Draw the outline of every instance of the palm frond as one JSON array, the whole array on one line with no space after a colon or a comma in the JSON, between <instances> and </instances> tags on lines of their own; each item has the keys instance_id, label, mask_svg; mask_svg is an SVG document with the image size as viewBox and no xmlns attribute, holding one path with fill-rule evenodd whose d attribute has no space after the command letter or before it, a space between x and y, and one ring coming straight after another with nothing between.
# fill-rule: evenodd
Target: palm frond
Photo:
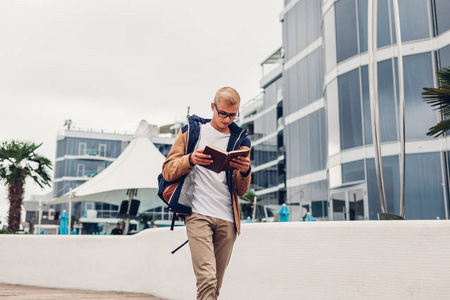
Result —
<instances>
[{"instance_id":1,"label":"palm frond","mask_svg":"<svg viewBox=\"0 0 450 300\"><path fill-rule=\"evenodd\" d=\"M439 137L439 136L444 134L446 131L450 129L450 119L448 120L443 120L438 123L434 126L431 127L427 133L428 136Z\"/></svg>"},{"instance_id":2,"label":"palm frond","mask_svg":"<svg viewBox=\"0 0 450 300\"><path fill-rule=\"evenodd\" d=\"M422 98L426 102L435 110L439 110L441 114L444 118L450 116L450 66L437 71L437 75L439 84L439 88L430 88L432 87L423 88ZM450 130L450 120L442 120L437 124L429 129L427 133L428 136L433 136L437 137L444 134L446 131Z\"/></svg>"},{"instance_id":3,"label":"palm frond","mask_svg":"<svg viewBox=\"0 0 450 300\"><path fill-rule=\"evenodd\" d=\"M10 141L2 141L0 148L0 165L4 168L0 172L0 179L10 185L23 185L27 177L31 177L41 188L44 185L50 186L51 178L48 173L48 170L52 170L52 164L50 160L34 152L42 145L42 143L37 145L31 142L25 142L12 140Z\"/></svg>"},{"instance_id":4,"label":"palm frond","mask_svg":"<svg viewBox=\"0 0 450 300\"><path fill-rule=\"evenodd\" d=\"M440 90L435 89L434 91L430 89L427 89L426 91L422 93L424 101L426 102L434 108L434 110L440 110L441 112L444 116L448 116L450 113L450 91L447 92L448 94L445 92Z\"/></svg>"},{"instance_id":5,"label":"palm frond","mask_svg":"<svg viewBox=\"0 0 450 300\"><path fill-rule=\"evenodd\" d=\"M437 70L437 74L439 79L439 85L441 86L445 86L445 85L449 86L450 84L450 66L442 68L438 72Z\"/></svg>"}]
</instances>

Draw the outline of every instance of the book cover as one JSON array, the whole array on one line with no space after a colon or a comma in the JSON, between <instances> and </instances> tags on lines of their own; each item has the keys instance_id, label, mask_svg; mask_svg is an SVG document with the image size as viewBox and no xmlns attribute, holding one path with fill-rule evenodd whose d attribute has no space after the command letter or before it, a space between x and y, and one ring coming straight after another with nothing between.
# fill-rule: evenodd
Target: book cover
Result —
<instances>
[{"instance_id":1,"label":"book cover","mask_svg":"<svg viewBox=\"0 0 450 300\"><path fill-rule=\"evenodd\" d=\"M228 152L218 148L212 145L207 145L202 153L206 154L211 155L211 159L214 161L209 165L201 165L204 167L218 173L222 171L230 170L235 169L230 165L230 161L234 158L240 156L248 156L250 149L244 150L236 150Z\"/></svg>"}]
</instances>

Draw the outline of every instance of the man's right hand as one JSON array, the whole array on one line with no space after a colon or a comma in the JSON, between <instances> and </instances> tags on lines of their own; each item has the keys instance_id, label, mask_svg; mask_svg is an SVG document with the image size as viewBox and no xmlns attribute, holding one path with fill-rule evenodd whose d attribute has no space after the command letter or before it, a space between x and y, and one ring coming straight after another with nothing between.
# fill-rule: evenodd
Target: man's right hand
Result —
<instances>
[{"instance_id":1,"label":"man's right hand","mask_svg":"<svg viewBox=\"0 0 450 300\"><path fill-rule=\"evenodd\" d=\"M191 164L192 165L208 165L212 163L213 161L211 158L211 156L207 154L203 154L203 149L198 149L190 154L190 158L189 161Z\"/></svg>"}]
</instances>

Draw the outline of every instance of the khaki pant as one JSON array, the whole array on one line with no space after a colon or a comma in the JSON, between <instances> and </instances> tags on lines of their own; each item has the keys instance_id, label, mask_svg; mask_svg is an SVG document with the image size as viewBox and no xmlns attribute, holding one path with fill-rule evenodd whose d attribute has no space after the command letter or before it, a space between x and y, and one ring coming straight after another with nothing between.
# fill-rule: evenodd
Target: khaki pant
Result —
<instances>
[{"instance_id":1,"label":"khaki pant","mask_svg":"<svg viewBox=\"0 0 450 300\"><path fill-rule=\"evenodd\" d=\"M217 299L222 284L224 273L230 259L234 243L236 239L236 231L234 223L194 213L185 219L194 272L196 277L197 289L197 299L206 300L213 300Z\"/></svg>"}]
</instances>

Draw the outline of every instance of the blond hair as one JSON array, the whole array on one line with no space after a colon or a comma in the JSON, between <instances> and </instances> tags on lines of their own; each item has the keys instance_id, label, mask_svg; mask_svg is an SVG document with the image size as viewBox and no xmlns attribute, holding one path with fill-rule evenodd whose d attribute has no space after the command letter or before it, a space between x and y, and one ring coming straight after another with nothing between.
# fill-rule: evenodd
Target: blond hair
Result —
<instances>
[{"instance_id":1,"label":"blond hair","mask_svg":"<svg viewBox=\"0 0 450 300\"><path fill-rule=\"evenodd\" d=\"M224 102L227 105L235 105L240 103L240 97L237 91L234 89L230 87L223 87L216 92L214 100L214 103L217 104L220 102Z\"/></svg>"}]
</instances>

